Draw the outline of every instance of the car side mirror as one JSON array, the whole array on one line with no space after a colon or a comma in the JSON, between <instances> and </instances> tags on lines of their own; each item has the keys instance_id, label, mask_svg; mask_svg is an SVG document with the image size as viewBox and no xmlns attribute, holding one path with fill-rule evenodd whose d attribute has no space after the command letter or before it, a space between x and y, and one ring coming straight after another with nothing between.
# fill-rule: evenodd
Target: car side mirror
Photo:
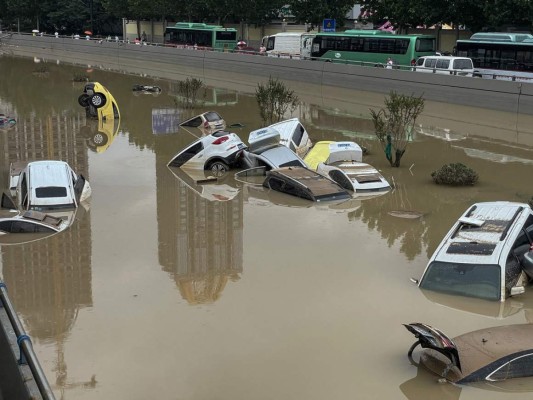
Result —
<instances>
[{"instance_id":1,"label":"car side mirror","mask_svg":"<svg viewBox=\"0 0 533 400\"><path fill-rule=\"evenodd\" d=\"M410 281L418 285L419 281L418 279L412 277L411 276Z\"/></svg>"},{"instance_id":2,"label":"car side mirror","mask_svg":"<svg viewBox=\"0 0 533 400\"><path fill-rule=\"evenodd\" d=\"M512 287L510 291L510 296L514 296L519 295L525 293L525 289L524 286L514 286L516 287Z\"/></svg>"}]
</instances>

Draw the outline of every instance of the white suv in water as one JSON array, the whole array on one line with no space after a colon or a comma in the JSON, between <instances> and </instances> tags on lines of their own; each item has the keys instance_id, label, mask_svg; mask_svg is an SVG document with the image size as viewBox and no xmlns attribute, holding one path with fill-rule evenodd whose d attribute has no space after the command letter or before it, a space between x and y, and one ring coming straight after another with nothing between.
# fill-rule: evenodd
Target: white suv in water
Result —
<instances>
[{"instance_id":1,"label":"white suv in water","mask_svg":"<svg viewBox=\"0 0 533 400\"><path fill-rule=\"evenodd\" d=\"M527 263L526 257L533 243L533 211L527 203L503 202L485 202L472 205L456 222L432 255L419 283L420 288L434 291L493 300L503 301L509 296L523 293L525 284L533 277L533 271Z\"/></svg>"}]
</instances>

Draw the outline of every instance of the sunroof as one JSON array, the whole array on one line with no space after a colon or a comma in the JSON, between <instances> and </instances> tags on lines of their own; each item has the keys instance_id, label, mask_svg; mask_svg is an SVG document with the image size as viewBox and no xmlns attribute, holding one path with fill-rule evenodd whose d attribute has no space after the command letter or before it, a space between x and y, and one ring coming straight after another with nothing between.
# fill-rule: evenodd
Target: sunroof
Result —
<instances>
[{"instance_id":1,"label":"sunroof","mask_svg":"<svg viewBox=\"0 0 533 400\"><path fill-rule=\"evenodd\" d=\"M446 252L449 254L456 254L479 255L492 255L497 244L487 243L465 242L454 242L456 243L451 243Z\"/></svg>"}]
</instances>

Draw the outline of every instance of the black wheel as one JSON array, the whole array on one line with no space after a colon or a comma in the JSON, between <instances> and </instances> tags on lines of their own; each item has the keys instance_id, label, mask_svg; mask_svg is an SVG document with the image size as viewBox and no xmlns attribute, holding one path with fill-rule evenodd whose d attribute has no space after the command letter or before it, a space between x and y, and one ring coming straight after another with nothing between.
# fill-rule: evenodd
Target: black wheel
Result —
<instances>
[{"instance_id":1,"label":"black wheel","mask_svg":"<svg viewBox=\"0 0 533 400\"><path fill-rule=\"evenodd\" d=\"M88 94L84 93L78 97L78 102L80 106L85 107L89 106L89 101L90 97Z\"/></svg>"},{"instance_id":2,"label":"black wheel","mask_svg":"<svg viewBox=\"0 0 533 400\"><path fill-rule=\"evenodd\" d=\"M92 104L95 108L99 108L104 106L105 105L107 100L105 96L101 93L96 93L90 97L90 104Z\"/></svg>"},{"instance_id":3,"label":"black wheel","mask_svg":"<svg viewBox=\"0 0 533 400\"><path fill-rule=\"evenodd\" d=\"M92 139L93 143L97 146L101 146L105 145L108 141L108 137L100 132L96 132L98 133L95 133Z\"/></svg>"},{"instance_id":4,"label":"black wheel","mask_svg":"<svg viewBox=\"0 0 533 400\"><path fill-rule=\"evenodd\" d=\"M212 162L211 162L208 168L212 173L215 177L219 178L225 176L229 170L230 168L225 162L217 160Z\"/></svg>"}]
</instances>

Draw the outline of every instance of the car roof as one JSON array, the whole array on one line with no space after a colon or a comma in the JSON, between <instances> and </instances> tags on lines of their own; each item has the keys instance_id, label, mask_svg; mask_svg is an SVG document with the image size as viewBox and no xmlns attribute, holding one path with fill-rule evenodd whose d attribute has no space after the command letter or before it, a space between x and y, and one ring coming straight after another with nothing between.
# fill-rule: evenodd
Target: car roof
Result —
<instances>
[{"instance_id":1,"label":"car roof","mask_svg":"<svg viewBox=\"0 0 533 400\"><path fill-rule=\"evenodd\" d=\"M467 333L454 338L453 340L457 348L461 364L461 370L465 378L476 371L504 357L527 350L533 350L533 324L518 324L516 325L511 325L487 328ZM487 375L494 371L501 364L498 364L486 372Z\"/></svg>"},{"instance_id":2,"label":"car roof","mask_svg":"<svg viewBox=\"0 0 533 400\"><path fill-rule=\"evenodd\" d=\"M266 160L271 166L277 167L288 162L297 160L301 165L305 167L305 163L290 149L282 145L278 145L263 152L256 157Z\"/></svg>"},{"instance_id":3,"label":"car roof","mask_svg":"<svg viewBox=\"0 0 533 400\"><path fill-rule=\"evenodd\" d=\"M531 209L526 203L506 202L484 202L474 204L461 216L448 233L432 258L439 261L466 263L498 264L502 250L508 239L514 240L520 231L511 229L518 223L522 226L527 218L531 213Z\"/></svg>"}]
</instances>

